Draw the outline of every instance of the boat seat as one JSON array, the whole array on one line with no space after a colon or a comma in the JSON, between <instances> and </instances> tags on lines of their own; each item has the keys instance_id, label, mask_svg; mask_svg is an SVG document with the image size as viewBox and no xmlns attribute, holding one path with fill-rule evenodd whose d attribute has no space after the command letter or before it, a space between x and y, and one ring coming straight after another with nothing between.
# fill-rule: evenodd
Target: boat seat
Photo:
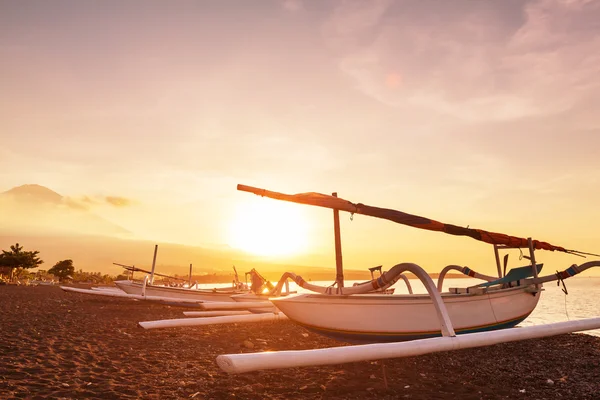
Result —
<instances>
[{"instance_id":1,"label":"boat seat","mask_svg":"<svg viewBox=\"0 0 600 400\"><path fill-rule=\"evenodd\" d=\"M517 286L519 286L519 281L523 279L529 278L533 276L533 271L530 264L526 266L511 269L504 277L493 281L483 283L475 286L475 287L484 288L501 284L509 284L509 287L511 287L510 282L517 282ZM536 264L537 274L542 270L543 264Z\"/></svg>"},{"instance_id":2,"label":"boat seat","mask_svg":"<svg viewBox=\"0 0 600 400\"><path fill-rule=\"evenodd\" d=\"M474 287L470 287L450 288L448 289L449 293L456 294L482 294L486 292L485 288L481 288L476 286Z\"/></svg>"},{"instance_id":3,"label":"boat seat","mask_svg":"<svg viewBox=\"0 0 600 400\"><path fill-rule=\"evenodd\" d=\"M378 265L380 266L372 267L368 268L370 272L379 271L381 274L382 266L382 265Z\"/></svg>"}]
</instances>

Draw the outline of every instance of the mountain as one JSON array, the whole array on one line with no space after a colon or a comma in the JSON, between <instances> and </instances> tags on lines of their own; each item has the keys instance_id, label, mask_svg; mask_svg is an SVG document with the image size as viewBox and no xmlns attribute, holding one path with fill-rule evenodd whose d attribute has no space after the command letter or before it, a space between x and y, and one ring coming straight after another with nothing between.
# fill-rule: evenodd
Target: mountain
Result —
<instances>
[{"instance_id":1,"label":"mountain","mask_svg":"<svg viewBox=\"0 0 600 400\"><path fill-rule=\"evenodd\" d=\"M57 204L61 203L63 199L63 196L43 186L35 184L27 184L10 189L0 194L0 196L5 196L13 198L15 200L22 202L31 202L36 203L41 202Z\"/></svg>"},{"instance_id":2,"label":"mountain","mask_svg":"<svg viewBox=\"0 0 600 400\"><path fill-rule=\"evenodd\" d=\"M96 215L87 208L83 202L78 202L63 196L43 186L35 184L28 184L13 188L0 194L0 233L41 234L78 234L112 236L130 234L127 230Z\"/></svg>"}]
</instances>

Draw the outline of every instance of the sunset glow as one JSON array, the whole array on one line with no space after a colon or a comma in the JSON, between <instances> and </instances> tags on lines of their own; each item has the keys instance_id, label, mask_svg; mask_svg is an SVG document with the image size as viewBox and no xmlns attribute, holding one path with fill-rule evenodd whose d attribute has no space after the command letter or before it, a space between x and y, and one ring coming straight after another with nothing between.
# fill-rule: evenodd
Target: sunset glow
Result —
<instances>
[{"instance_id":1,"label":"sunset glow","mask_svg":"<svg viewBox=\"0 0 600 400\"><path fill-rule=\"evenodd\" d=\"M264 199L257 198L242 202L234 214L229 227L229 244L233 247L254 255L267 256L287 256L300 253L307 250L308 238L308 223L300 206Z\"/></svg>"},{"instance_id":2,"label":"sunset glow","mask_svg":"<svg viewBox=\"0 0 600 400\"><path fill-rule=\"evenodd\" d=\"M600 0L0 0L0 336L5 343L0 349L0 398L329 399L405 398L438 400L530 398L600 399Z\"/></svg>"},{"instance_id":3,"label":"sunset glow","mask_svg":"<svg viewBox=\"0 0 600 400\"><path fill-rule=\"evenodd\" d=\"M171 243L223 251L206 261L224 268L241 257L237 251L270 257L275 261L331 267L335 264L330 213L291 207L236 191L238 183L284 192L336 192L349 201L396 209L450 223L546 241L570 248L599 253L600 195L600 119L597 110L600 99L600 7L598 2L553 0L424 2L420 1L209 1L191 2L141 1L30 1L0 2L0 193L25 184L39 184L63 197L60 211L23 222L19 213L0 213L0 219L33 236L51 230L78 231L79 221L86 221L86 235L119 231L130 239ZM436 272L449 263L478 264L483 272L493 272L495 262L488 247L472 241L395 226L388 222L358 218L351 224L342 216L342 245L346 265L394 265L402 254ZM16 234L5 223L5 247ZM556 269L581 260L558 259ZM538 257L549 263L556 255L547 251ZM97 217L118 227L109 230ZM181 255L183 266L194 259Z\"/></svg>"}]
</instances>

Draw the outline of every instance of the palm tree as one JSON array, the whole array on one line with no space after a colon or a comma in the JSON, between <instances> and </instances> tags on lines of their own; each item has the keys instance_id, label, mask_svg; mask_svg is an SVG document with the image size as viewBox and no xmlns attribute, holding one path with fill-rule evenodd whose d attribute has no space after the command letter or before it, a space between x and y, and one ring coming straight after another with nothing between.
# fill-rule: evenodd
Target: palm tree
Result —
<instances>
[{"instance_id":1,"label":"palm tree","mask_svg":"<svg viewBox=\"0 0 600 400\"><path fill-rule=\"evenodd\" d=\"M35 268L44 262L38 256L40 251L23 251L23 247L17 243L10 246L10 251L2 250L2 254L0 254L0 267L7 268L10 272L10 278L12 281L14 269L20 268L25 269Z\"/></svg>"}]
</instances>

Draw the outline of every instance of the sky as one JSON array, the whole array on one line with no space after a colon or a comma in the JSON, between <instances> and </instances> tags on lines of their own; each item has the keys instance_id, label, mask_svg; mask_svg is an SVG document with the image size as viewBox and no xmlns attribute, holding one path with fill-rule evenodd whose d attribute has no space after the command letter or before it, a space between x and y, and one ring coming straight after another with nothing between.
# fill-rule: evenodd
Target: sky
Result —
<instances>
[{"instance_id":1,"label":"sky","mask_svg":"<svg viewBox=\"0 0 600 400\"><path fill-rule=\"evenodd\" d=\"M315 1L290 0L232 1L120 1L0 0L0 192L25 183L41 184L69 198L87 202L93 211L144 238L194 245L230 246L284 261L323 266L334 266L332 211L278 203L235 190L238 183L284 192L335 192L349 201L396 209L445 222L542 240L569 248L599 253L600 133L600 2L583 0L505 1ZM467 239L412 229L388 222L344 214L341 221L344 262L356 268L410 261L437 272L448 264L470 265L488 273L495 269L490 246ZM559 263L550 267L561 270L582 260L543 254Z\"/></svg>"}]
</instances>

